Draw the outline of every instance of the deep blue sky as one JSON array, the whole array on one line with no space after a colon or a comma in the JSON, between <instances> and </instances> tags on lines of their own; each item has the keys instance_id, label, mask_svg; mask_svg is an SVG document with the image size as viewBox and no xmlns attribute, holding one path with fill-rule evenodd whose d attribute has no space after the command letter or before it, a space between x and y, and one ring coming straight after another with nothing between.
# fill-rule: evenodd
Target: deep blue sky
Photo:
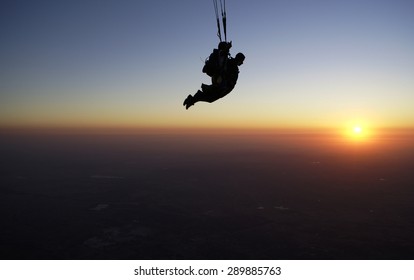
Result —
<instances>
[{"instance_id":1,"label":"deep blue sky","mask_svg":"<svg viewBox=\"0 0 414 280\"><path fill-rule=\"evenodd\" d=\"M183 126L248 126L252 127L275 126L340 126L350 122L360 122L375 126L414 126L414 16L414 1L380 1L357 0L343 1L286 1L245 1L227 0L228 27L229 39L233 41L233 54L243 50L247 57L241 71L238 85L231 94L213 104L198 104L187 112L181 105L186 96L196 92L202 82L208 83L209 79L201 72L203 61L217 44L215 19L212 1L2 1L0 12L0 124L41 125L88 125Z\"/></svg>"}]
</instances>

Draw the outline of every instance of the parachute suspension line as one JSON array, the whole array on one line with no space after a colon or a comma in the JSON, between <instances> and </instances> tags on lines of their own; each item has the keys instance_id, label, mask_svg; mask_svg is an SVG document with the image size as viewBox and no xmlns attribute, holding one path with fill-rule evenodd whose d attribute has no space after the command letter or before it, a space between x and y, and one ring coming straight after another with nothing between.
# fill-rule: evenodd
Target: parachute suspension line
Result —
<instances>
[{"instance_id":1,"label":"parachute suspension line","mask_svg":"<svg viewBox=\"0 0 414 280\"><path fill-rule=\"evenodd\" d=\"M224 0L220 0L220 6L221 10L222 22L224 33L224 41L227 42L227 37L226 18L226 1ZM220 42L222 42L221 29L220 25L219 10L219 6L217 0L213 0L213 1L216 17L218 31L217 34L218 38L219 36Z\"/></svg>"},{"instance_id":2,"label":"parachute suspension line","mask_svg":"<svg viewBox=\"0 0 414 280\"><path fill-rule=\"evenodd\" d=\"M227 1L223 0L224 4L223 6L223 4L221 0L220 0L221 8L222 18L224 34L225 38L225 42L227 42L227 38L226 23L226 2Z\"/></svg>"},{"instance_id":3,"label":"parachute suspension line","mask_svg":"<svg viewBox=\"0 0 414 280\"><path fill-rule=\"evenodd\" d=\"M217 0L213 0L213 2L215 10L217 25L218 30L217 34L218 38L219 36L220 42L222 41L221 32L220 24L219 13Z\"/></svg>"}]
</instances>

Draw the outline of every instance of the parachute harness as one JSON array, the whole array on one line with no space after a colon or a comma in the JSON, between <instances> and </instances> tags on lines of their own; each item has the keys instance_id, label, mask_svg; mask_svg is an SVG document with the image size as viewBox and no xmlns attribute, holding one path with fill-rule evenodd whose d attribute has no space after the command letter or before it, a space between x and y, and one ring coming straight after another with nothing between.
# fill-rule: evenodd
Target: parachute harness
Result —
<instances>
[{"instance_id":1,"label":"parachute harness","mask_svg":"<svg viewBox=\"0 0 414 280\"><path fill-rule=\"evenodd\" d=\"M224 34L224 41L227 42L227 38L226 21L226 5L225 0L220 0L220 6L221 10L222 22ZM222 42L221 29L220 25L219 10L219 6L217 0L213 0L213 2L215 10L216 18L217 22L217 26L218 30L217 34L218 38L219 36L220 42Z\"/></svg>"}]
</instances>

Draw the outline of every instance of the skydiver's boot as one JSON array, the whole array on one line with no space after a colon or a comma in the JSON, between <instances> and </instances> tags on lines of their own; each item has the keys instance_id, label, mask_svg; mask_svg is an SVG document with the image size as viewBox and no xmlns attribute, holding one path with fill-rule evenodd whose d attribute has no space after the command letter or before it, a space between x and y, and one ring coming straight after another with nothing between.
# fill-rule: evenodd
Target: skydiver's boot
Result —
<instances>
[{"instance_id":1,"label":"skydiver's boot","mask_svg":"<svg viewBox=\"0 0 414 280\"><path fill-rule=\"evenodd\" d=\"M183 105L183 106L187 106L186 105L190 99L191 97L191 95L190 95L184 100Z\"/></svg>"},{"instance_id":2,"label":"skydiver's boot","mask_svg":"<svg viewBox=\"0 0 414 280\"><path fill-rule=\"evenodd\" d=\"M183 104L185 107L186 105L186 109L187 109L192 106L194 105L195 101L194 102L194 97L191 95L189 95L185 100Z\"/></svg>"}]
</instances>

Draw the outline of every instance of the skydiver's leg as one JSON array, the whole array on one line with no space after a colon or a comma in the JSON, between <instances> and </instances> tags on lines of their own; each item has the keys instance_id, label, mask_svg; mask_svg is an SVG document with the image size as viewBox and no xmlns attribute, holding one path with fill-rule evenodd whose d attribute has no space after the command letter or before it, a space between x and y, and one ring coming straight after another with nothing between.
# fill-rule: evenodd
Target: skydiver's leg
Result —
<instances>
[{"instance_id":1,"label":"skydiver's leg","mask_svg":"<svg viewBox=\"0 0 414 280\"><path fill-rule=\"evenodd\" d=\"M202 84L202 91L199 90L194 96L194 102L198 102L200 101L207 102L211 103L224 96L225 95L221 89L217 86L213 85L208 85Z\"/></svg>"},{"instance_id":2,"label":"skydiver's leg","mask_svg":"<svg viewBox=\"0 0 414 280\"><path fill-rule=\"evenodd\" d=\"M221 88L216 85L208 85L202 84L201 86L202 90L198 90L194 96L190 95L186 98L183 104L186 108L187 109L192 106L197 102L204 101L202 102L207 102L211 103L225 96L228 92L225 90Z\"/></svg>"},{"instance_id":3,"label":"skydiver's leg","mask_svg":"<svg viewBox=\"0 0 414 280\"><path fill-rule=\"evenodd\" d=\"M206 92L210 92L212 91L210 87L213 87L205 84L203 84L201 85L202 91L198 90L196 94L193 95L195 96L190 95L184 100L183 105L186 106L186 110L187 109L195 104L196 102L201 101L208 101L205 99L209 96L206 96L205 91ZM203 92L204 90L205 92Z\"/></svg>"}]
</instances>

